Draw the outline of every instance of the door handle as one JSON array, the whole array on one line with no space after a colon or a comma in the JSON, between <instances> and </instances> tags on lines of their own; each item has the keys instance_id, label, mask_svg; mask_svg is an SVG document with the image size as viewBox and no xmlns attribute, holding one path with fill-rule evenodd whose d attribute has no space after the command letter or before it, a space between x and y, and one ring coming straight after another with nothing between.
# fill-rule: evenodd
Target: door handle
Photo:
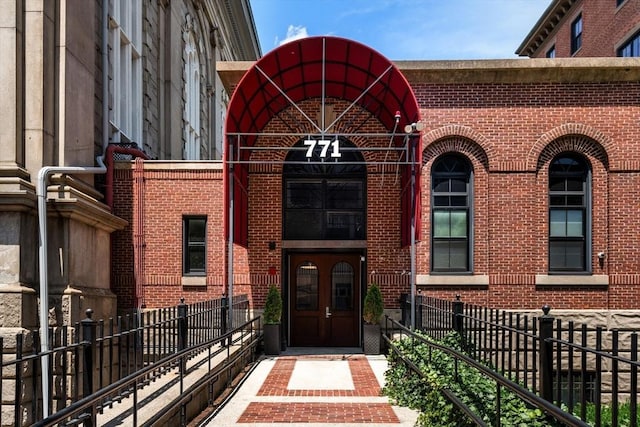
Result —
<instances>
[{"instance_id":1,"label":"door handle","mask_svg":"<svg viewBox=\"0 0 640 427\"><path fill-rule=\"evenodd\" d=\"M326 318L328 318L333 314L329 311L329 307L327 306L326 306L325 315Z\"/></svg>"}]
</instances>

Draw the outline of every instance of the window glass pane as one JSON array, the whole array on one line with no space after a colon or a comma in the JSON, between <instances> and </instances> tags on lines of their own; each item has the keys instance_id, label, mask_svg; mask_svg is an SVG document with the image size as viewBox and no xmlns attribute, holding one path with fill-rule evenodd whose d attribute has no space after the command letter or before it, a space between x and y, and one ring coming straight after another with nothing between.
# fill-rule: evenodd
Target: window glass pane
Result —
<instances>
[{"instance_id":1,"label":"window glass pane","mask_svg":"<svg viewBox=\"0 0 640 427\"><path fill-rule=\"evenodd\" d=\"M450 241L450 263L449 268L453 270L467 270L467 244L466 240L462 241Z\"/></svg>"},{"instance_id":2,"label":"window glass pane","mask_svg":"<svg viewBox=\"0 0 640 427\"><path fill-rule=\"evenodd\" d=\"M298 181L288 181L286 185L286 208L306 209L321 208L322 206L322 182Z\"/></svg>"},{"instance_id":3,"label":"window glass pane","mask_svg":"<svg viewBox=\"0 0 640 427\"><path fill-rule=\"evenodd\" d=\"M354 271L351 265L346 262L340 262L333 267L332 274L332 310L353 310L353 295L354 275Z\"/></svg>"},{"instance_id":4,"label":"window glass pane","mask_svg":"<svg viewBox=\"0 0 640 427\"><path fill-rule=\"evenodd\" d=\"M327 184L326 207L329 209L334 209L338 208L343 209L358 209L363 208L363 199L362 182L334 181L328 181Z\"/></svg>"},{"instance_id":5,"label":"window glass pane","mask_svg":"<svg viewBox=\"0 0 640 427\"><path fill-rule=\"evenodd\" d=\"M449 179L443 178L434 178L433 187L433 191L436 192L449 192Z\"/></svg>"},{"instance_id":6,"label":"window glass pane","mask_svg":"<svg viewBox=\"0 0 640 427\"><path fill-rule=\"evenodd\" d=\"M562 210L551 210L550 213L550 236L558 237L559 236L566 236L566 211Z\"/></svg>"},{"instance_id":7,"label":"window glass pane","mask_svg":"<svg viewBox=\"0 0 640 427\"><path fill-rule=\"evenodd\" d=\"M449 270L449 241L435 241L434 239L433 246L432 254L433 260L433 269L442 271L443 270Z\"/></svg>"},{"instance_id":8,"label":"window glass pane","mask_svg":"<svg viewBox=\"0 0 640 427\"><path fill-rule=\"evenodd\" d=\"M204 242L206 233L205 231L206 223L205 219L188 219L188 238L190 243L197 242Z\"/></svg>"},{"instance_id":9,"label":"window glass pane","mask_svg":"<svg viewBox=\"0 0 640 427\"><path fill-rule=\"evenodd\" d=\"M451 225L450 229L450 233L451 237L467 237L467 211L452 211L450 214L450 223Z\"/></svg>"},{"instance_id":10,"label":"window glass pane","mask_svg":"<svg viewBox=\"0 0 640 427\"><path fill-rule=\"evenodd\" d=\"M318 270L317 266L309 261L299 265L296 271L296 310L318 310Z\"/></svg>"},{"instance_id":11,"label":"window glass pane","mask_svg":"<svg viewBox=\"0 0 640 427\"><path fill-rule=\"evenodd\" d=\"M327 223L326 236L329 239L360 239L364 238L364 230L362 214L358 212L327 212L327 216L326 223Z\"/></svg>"},{"instance_id":12,"label":"window glass pane","mask_svg":"<svg viewBox=\"0 0 640 427\"><path fill-rule=\"evenodd\" d=\"M585 266L584 261L584 246L582 241L552 241L550 244L550 251L549 266L550 270L583 270Z\"/></svg>"},{"instance_id":13,"label":"window glass pane","mask_svg":"<svg viewBox=\"0 0 640 427\"><path fill-rule=\"evenodd\" d=\"M295 211L289 211L285 212L285 239L322 239L323 211L301 210L297 210Z\"/></svg>"},{"instance_id":14,"label":"window glass pane","mask_svg":"<svg viewBox=\"0 0 640 427\"><path fill-rule=\"evenodd\" d=\"M549 181L549 190L552 191L564 191L565 189L565 179L563 178L559 178L551 177Z\"/></svg>"},{"instance_id":15,"label":"window glass pane","mask_svg":"<svg viewBox=\"0 0 640 427\"><path fill-rule=\"evenodd\" d=\"M204 246L189 247L188 262L188 272L205 272L205 250Z\"/></svg>"},{"instance_id":16,"label":"window glass pane","mask_svg":"<svg viewBox=\"0 0 640 427\"><path fill-rule=\"evenodd\" d=\"M583 192L583 188L584 180L580 177L577 178L567 178L566 181L566 190L569 191L578 191Z\"/></svg>"},{"instance_id":17,"label":"window glass pane","mask_svg":"<svg viewBox=\"0 0 640 427\"><path fill-rule=\"evenodd\" d=\"M461 178L452 178L451 181L451 191L454 192L465 192L467 191L466 180Z\"/></svg>"},{"instance_id":18,"label":"window glass pane","mask_svg":"<svg viewBox=\"0 0 640 427\"><path fill-rule=\"evenodd\" d=\"M467 206L467 197L465 196L451 196L450 200L451 206L459 206L457 207L463 206Z\"/></svg>"},{"instance_id":19,"label":"window glass pane","mask_svg":"<svg viewBox=\"0 0 640 427\"><path fill-rule=\"evenodd\" d=\"M446 207L449 206L449 197L447 196L435 196L434 199L434 206L442 206Z\"/></svg>"},{"instance_id":20,"label":"window glass pane","mask_svg":"<svg viewBox=\"0 0 640 427\"><path fill-rule=\"evenodd\" d=\"M583 210L570 210L566 212L567 214L567 228L566 235L574 237L577 236L583 236Z\"/></svg>"},{"instance_id":21,"label":"window glass pane","mask_svg":"<svg viewBox=\"0 0 640 427\"><path fill-rule=\"evenodd\" d=\"M584 268L583 246L582 242L566 242L565 246L566 260L566 268L580 270Z\"/></svg>"},{"instance_id":22,"label":"window glass pane","mask_svg":"<svg viewBox=\"0 0 640 427\"><path fill-rule=\"evenodd\" d=\"M566 205L569 206L582 206L583 204L583 196L581 195L568 195L566 198Z\"/></svg>"},{"instance_id":23,"label":"window glass pane","mask_svg":"<svg viewBox=\"0 0 640 427\"><path fill-rule=\"evenodd\" d=\"M468 255L467 240L434 240L432 253L433 259L433 271L464 271L468 270Z\"/></svg>"},{"instance_id":24,"label":"window glass pane","mask_svg":"<svg viewBox=\"0 0 640 427\"><path fill-rule=\"evenodd\" d=\"M566 204L566 197L564 196L560 196L554 195L550 197L550 205L553 206L565 206Z\"/></svg>"},{"instance_id":25,"label":"window glass pane","mask_svg":"<svg viewBox=\"0 0 640 427\"><path fill-rule=\"evenodd\" d=\"M445 237L450 237L450 217L448 211L434 211L433 216L434 216L433 233L434 237L438 238Z\"/></svg>"}]
</instances>

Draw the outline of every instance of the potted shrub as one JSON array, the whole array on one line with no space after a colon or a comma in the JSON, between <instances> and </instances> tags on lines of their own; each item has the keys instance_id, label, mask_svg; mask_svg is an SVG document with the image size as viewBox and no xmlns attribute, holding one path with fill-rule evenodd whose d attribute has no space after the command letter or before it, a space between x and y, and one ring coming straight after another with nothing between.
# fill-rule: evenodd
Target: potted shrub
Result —
<instances>
[{"instance_id":1,"label":"potted shrub","mask_svg":"<svg viewBox=\"0 0 640 427\"><path fill-rule=\"evenodd\" d=\"M282 311L282 301L279 289L276 285L271 285L268 292L263 313L264 329L264 352L268 355L276 355L280 354L280 326Z\"/></svg>"},{"instance_id":2,"label":"potted shrub","mask_svg":"<svg viewBox=\"0 0 640 427\"><path fill-rule=\"evenodd\" d=\"M365 295L363 309L364 330L363 345L365 354L380 354L380 322L384 309L383 298L379 286L375 283L370 285Z\"/></svg>"}]
</instances>

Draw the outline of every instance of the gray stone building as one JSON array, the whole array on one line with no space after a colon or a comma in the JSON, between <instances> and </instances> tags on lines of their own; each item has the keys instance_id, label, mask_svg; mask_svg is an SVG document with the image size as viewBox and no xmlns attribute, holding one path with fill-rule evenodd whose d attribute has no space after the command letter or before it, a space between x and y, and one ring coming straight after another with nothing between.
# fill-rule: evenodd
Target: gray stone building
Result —
<instances>
[{"instance_id":1,"label":"gray stone building","mask_svg":"<svg viewBox=\"0 0 640 427\"><path fill-rule=\"evenodd\" d=\"M0 125L0 335L9 337L24 329L36 329L45 319L51 325L71 324L79 320L87 308L93 308L96 319L116 314L117 306L110 282L110 234L126 226L126 221L112 214L108 171L114 155L165 160L208 160L221 158L222 126L228 98L215 69L217 61L256 60L261 55L249 0L106 0L102 1L70 0L3 0L0 4L0 41L3 59L0 64L1 110ZM38 316L41 297L46 296L46 314Z\"/></svg>"}]
</instances>

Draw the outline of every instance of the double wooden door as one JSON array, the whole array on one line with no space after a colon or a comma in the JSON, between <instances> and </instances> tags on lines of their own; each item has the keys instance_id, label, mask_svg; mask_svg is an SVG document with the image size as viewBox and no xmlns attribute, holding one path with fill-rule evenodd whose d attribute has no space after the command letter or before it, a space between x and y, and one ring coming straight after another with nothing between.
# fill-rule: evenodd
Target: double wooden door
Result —
<instances>
[{"instance_id":1,"label":"double wooden door","mask_svg":"<svg viewBox=\"0 0 640 427\"><path fill-rule=\"evenodd\" d=\"M311 254L290 254L289 274L290 292L290 318L291 346L334 346L359 347L360 313L360 254L325 254L313 253Z\"/></svg>"}]
</instances>

